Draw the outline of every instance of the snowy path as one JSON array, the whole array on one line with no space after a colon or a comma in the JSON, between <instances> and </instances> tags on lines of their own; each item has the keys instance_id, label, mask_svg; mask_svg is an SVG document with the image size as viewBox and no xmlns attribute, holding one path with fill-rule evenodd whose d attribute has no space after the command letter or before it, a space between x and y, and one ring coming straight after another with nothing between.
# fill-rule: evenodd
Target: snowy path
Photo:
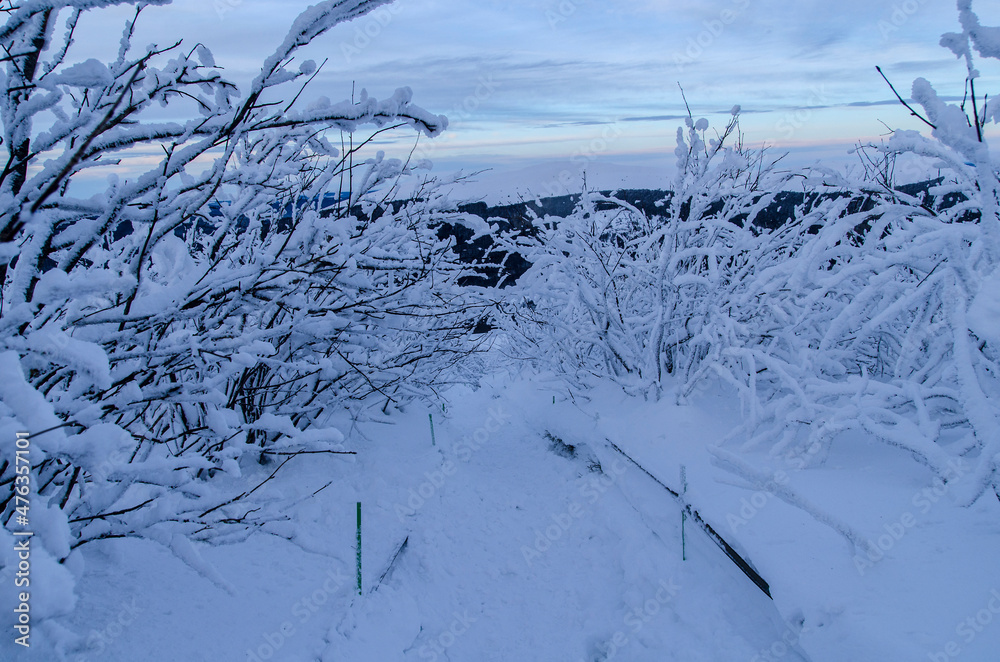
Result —
<instances>
[{"instance_id":1,"label":"snowy path","mask_svg":"<svg viewBox=\"0 0 1000 662\"><path fill-rule=\"evenodd\" d=\"M348 438L358 457L299 457L265 488L287 500L303 499L282 522L238 545L199 546L205 574L199 574L152 542L131 540L96 543L70 565L80 576L77 607L63 631L48 624L39 631L49 642L60 639L62 653L42 645L27 656L9 654L9 641L0 642L0 659L89 662L416 662L515 661L564 662L634 661L721 662L918 660L960 645L964 660L993 660L1000 634L990 606L1000 584L995 558L996 505L987 502L965 510L951 505L947 491L921 502L931 487L918 466L901 472L897 457L880 445L845 438L823 468L787 472L790 486L822 510L877 540L908 512L917 522L873 565L858 573L852 548L832 528L779 499L741 487L730 474L710 464L707 448L723 439L739 416L725 393L711 393L689 407L633 400L613 390L594 392L591 402L570 403L537 384L500 380L476 392L452 391L447 413L434 412L437 445L432 447L426 409L415 407L389 424L364 424ZM755 565L772 587L775 601L768 600L701 531L687 527L687 561L681 561L679 508L663 489L608 448L605 439L613 440L669 485L677 487L679 466L686 465L691 503ZM362 501L364 518L364 597L355 589L355 505ZM373 588L402 541L410 541L378 591ZM556 452L546 431L575 447L575 458ZM968 617L989 621L969 631ZM755 466L767 467L767 456L750 458ZM809 656L787 643L801 641ZM732 514L747 519L733 529Z\"/></svg>"},{"instance_id":2,"label":"snowy path","mask_svg":"<svg viewBox=\"0 0 1000 662\"><path fill-rule=\"evenodd\" d=\"M556 432L577 450L575 458L558 454L543 435L552 413L537 406L538 391L502 392L499 400L487 389L454 396L448 415L436 414L437 446L431 447L426 412L414 411L396 425L368 425L354 443L364 450L355 463L338 458L310 458L269 486L287 496L307 495L333 480L316 497L290 511L296 526L275 525L274 536L256 535L242 545L201 548L204 561L231 587L228 593L149 542L125 541L93 547L71 627L85 636L75 644L67 638L65 659L164 662L183 661L391 662L395 660L595 662L601 660L708 662L747 660L794 637L778 617L776 607L701 533L688 530L688 561L681 561L679 513L675 504L642 473L610 455L587 436L585 418ZM365 595L358 598L354 584L354 502L360 500L364 508ZM393 554L406 536L410 540L382 587L372 589ZM806 659L787 649L782 660ZM59 659L40 650L38 659Z\"/></svg>"},{"instance_id":3,"label":"snowy path","mask_svg":"<svg viewBox=\"0 0 1000 662\"><path fill-rule=\"evenodd\" d=\"M559 456L524 410L503 412L512 420L494 426L485 394L475 394L461 404L470 413L438 427L439 446L401 459L396 448L386 449L385 466L409 466L410 483L402 482L397 502L381 501L382 517L400 527L397 539L408 533L410 542L386 587L360 601L346 622L334 630L323 660L545 660L574 662L610 659L700 661L749 660L783 636L773 605L700 533L689 532L688 562L680 561L679 511L661 490L624 461L579 445L575 457ZM599 457L603 470L589 466ZM803 659L792 652L785 659ZM517 406L507 399L501 407Z\"/></svg>"}]
</instances>

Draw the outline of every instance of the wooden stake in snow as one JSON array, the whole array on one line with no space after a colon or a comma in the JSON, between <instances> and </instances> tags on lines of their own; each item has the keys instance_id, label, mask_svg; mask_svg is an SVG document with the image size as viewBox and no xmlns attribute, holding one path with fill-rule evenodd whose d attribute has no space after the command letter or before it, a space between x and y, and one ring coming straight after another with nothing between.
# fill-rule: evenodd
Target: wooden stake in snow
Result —
<instances>
[{"instance_id":1,"label":"wooden stake in snow","mask_svg":"<svg viewBox=\"0 0 1000 662\"><path fill-rule=\"evenodd\" d=\"M376 592L390 574L397 560L406 548L408 544L408 534L397 548L395 553L389 563L385 568L374 587L371 590L372 593Z\"/></svg>"},{"instance_id":2,"label":"wooden stake in snow","mask_svg":"<svg viewBox=\"0 0 1000 662\"><path fill-rule=\"evenodd\" d=\"M432 442L432 446L436 446L436 443L433 423L433 419L432 414L429 413L430 430L431 434Z\"/></svg>"},{"instance_id":3,"label":"wooden stake in snow","mask_svg":"<svg viewBox=\"0 0 1000 662\"><path fill-rule=\"evenodd\" d=\"M681 513L682 518L681 525L682 551L682 561L686 561L686 544L685 527L687 515L686 509L682 508ZM680 472L682 491L682 502L686 502L687 481L686 474L686 469L684 465L681 465Z\"/></svg>"},{"instance_id":4,"label":"wooden stake in snow","mask_svg":"<svg viewBox=\"0 0 1000 662\"><path fill-rule=\"evenodd\" d=\"M357 539L356 548L357 582L358 594L362 596L362 506L361 502L357 502Z\"/></svg>"},{"instance_id":5,"label":"wooden stake in snow","mask_svg":"<svg viewBox=\"0 0 1000 662\"><path fill-rule=\"evenodd\" d=\"M704 520L698 512L694 510L690 504L686 503L679 493L666 485L626 453L612 441L607 440L611 447L639 469L677 500L681 505L682 509L712 540L730 559L764 594L771 598L769 585L751 565L709 524Z\"/></svg>"}]
</instances>

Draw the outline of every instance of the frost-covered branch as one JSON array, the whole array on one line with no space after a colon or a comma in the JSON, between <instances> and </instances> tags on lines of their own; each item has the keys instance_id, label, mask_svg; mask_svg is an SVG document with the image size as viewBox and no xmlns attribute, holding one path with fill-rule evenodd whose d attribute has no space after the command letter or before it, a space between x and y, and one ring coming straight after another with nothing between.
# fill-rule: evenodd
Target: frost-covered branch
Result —
<instances>
[{"instance_id":1,"label":"frost-covered branch","mask_svg":"<svg viewBox=\"0 0 1000 662\"><path fill-rule=\"evenodd\" d=\"M393 159L337 149L329 133L408 128L432 137L444 130L448 120L415 106L408 87L387 98L275 104L273 98L297 99L316 65L308 61L291 69L296 51L337 24L384 4L381 0L330 0L305 10L242 100L203 45L133 48L132 37L139 11L125 26L116 60L72 62L73 31L91 8L138 2L102 0L28 1L16 3L0 33L5 53L0 111L6 160L0 184L0 427L36 432L33 483L40 487L32 512L48 514L34 553L62 562L75 548L100 540L138 535L184 552L184 540L233 540L283 516L264 480L254 489L232 488L278 456L347 451L332 419L347 409L382 407L431 394L442 383L466 379L462 362L481 342L469 334L477 312L456 284L465 271L436 229L450 215L448 202L429 187L416 199L386 202L400 177L417 177L416 166ZM0 478L4 523L12 513L10 468L4 464ZM96 169L123 165L96 194L91 194ZM356 167L366 170L359 188L344 187ZM162 106L178 119L164 122Z\"/></svg>"}]
</instances>

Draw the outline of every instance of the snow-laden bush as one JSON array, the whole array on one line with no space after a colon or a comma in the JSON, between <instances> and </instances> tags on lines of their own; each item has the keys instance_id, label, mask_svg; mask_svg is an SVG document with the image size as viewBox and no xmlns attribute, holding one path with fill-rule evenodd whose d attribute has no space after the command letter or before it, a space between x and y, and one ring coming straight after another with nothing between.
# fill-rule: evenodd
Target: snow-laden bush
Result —
<instances>
[{"instance_id":1,"label":"snow-laden bush","mask_svg":"<svg viewBox=\"0 0 1000 662\"><path fill-rule=\"evenodd\" d=\"M686 128L678 128L676 151L678 172L671 195L661 203L662 213L651 216L619 199L585 191L580 207L567 219L537 219L537 237L512 243L511 249L520 251L533 266L520 280L510 317L498 316L498 320L524 342L518 343L523 356L536 357L579 384L585 383L588 375L611 375L631 392L659 398L669 374L685 380L698 374L704 361L732 342L738 324L729 305L733 292L758 269L782 255L775 237L786 235L787 229L766 233L749 222L774 199L774 193L761 192L761 184L780 181L764 154L726 143L738 135L738 106L721 135L707 141L708 120L687 117Z\"/></svg>"},{"instance_id":2,"label":"snow-laden bush","mask_svg":"<svg viewBox=\"0 0 1000 662\"><path fill-rule=\"evenodd\" d=\"M382 102L366 96L335 104L324 98L300 108L296 100L317 69L309 60L292 70L295 51L337 24L384 4L381 0L327 0L304 11L243 96L221 76L207 47L132 48L132 21L128 22L115 61L67 64L75 26L88 9L113 4L166 4L162 2L57 0L14 3L0 32L6 59L0 108L7 162L0 176L0 448L0 500L4 525L17 530L14 445L17 432L31 432L30 513L35 560L65 560L74 548L95 540L136 535L161 542L191 561L190 539L228 540L281 516L280 509L259 501L262 492L239 477L246 467L288 461L299 452L338 452L342 437L329 418L355 400L388 407L451 378L453 365L472 348L455 283L461 270L435 231L444 200L429 189L405 204L384 205L398 179L415 168L380 155L356 164L357 147L338 153L324 132L407 126L432 137L444 130L447 120L414 106L406 87ZM104 192L85 197L85 176L137 155L153 165L135 176L108 176ZM351 197L324 209L323 201L347 188ZM162 105L175 116L193 118L165 121ZM37 619L54 610L35 609Z\"/></svg>"},{"instance_id":3,"label":"snow-laden bush","mask_svg":"<svg viewBox=\"0 0 1000 662\"><path fill-rule=\"evenodd\" d=\"M761 271L736 306L748 312L757 311L760 338L729 348L716 368L741 388L757 428L756 441L780 439L772 448L777 453L800 453L819 458L839 431L860 428L910 454L944 480L960 478L962 500L969 504L991 488L1000 495L1000 384L998 380L1000 296L998 201L1000 192L997 167L983 137L989 119L997 120L997 103L977 105L972 49L989 58L1000 58L1000 29L981 26L967 0L957 2L963 32L945 34L941 43L968 62L969 105L945 104L925 78L914 81L911 98L923 107L932 137L910 131L897 130L884 145L870 147L890 159L900 155L925 157L944 177L929 189L930 199L910 197L890 188L873 192L874 182L836 182L842 186L871 192L874 207L852 214L837 200L815 209L804 219L820 226L818 234L795 252L794 258Z\"/></svg>"},{"instance_id":4,"label":"snow-laden bush","mask_svg":"<svg viewBox=\"0 0 1000 662\"><path fill-rule=\"evenodd\" d=\"M944 175L919 199L895 189L881 171L854 180L829 172L821 179L806 177L806 201L781 228L757 231L748 223L783 183L748 166L743 150L722 147L729 130L707 147L701 137L708 123L690 119L678 135L678 180L661 217L649 218L620 201L590 196L572 218L539 222L541 242L521 241L518 247L533 264L502 321L520 334L522 353L583 383L589 375L610 376L629 390L658 395L668 380L681 396L714 375L737 388L743 399L751 445L767 444L773 453L820 461L839 432L859 428L913 456L943 480L959 480L963 502L972 503L990 488L1000 496L1000 330L1000 240L998 168L983 137L989 121L1000 121L1000 104L976 96L972 50L987 58L1000 58L1000 28L982 27L968 0L958 0L962 32L945 34L941 43L968 62L968 101L961 106L945 103L924 78L913 82L912 97L924 110L931 137L900 129L883 145L870 147L889 161L900 155L923 158Z\"/></svg>"}]
</instances>

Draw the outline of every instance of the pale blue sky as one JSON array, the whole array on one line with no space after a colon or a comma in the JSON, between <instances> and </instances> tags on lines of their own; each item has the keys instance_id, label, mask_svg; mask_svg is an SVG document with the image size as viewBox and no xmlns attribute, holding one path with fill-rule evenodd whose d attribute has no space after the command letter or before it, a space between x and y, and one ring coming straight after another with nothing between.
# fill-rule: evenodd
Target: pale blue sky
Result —
<instances>
[{"instance_id":1,"label":"pale blue sky","mask_svg":"<svg viewBox=\"0 0 1000 662\"><path fill-rule=\"evenodd\" d=\"M896 103L873 67L879 63L905 96L914 77L925 76L944 94L961 94L965 66L937 44L941 32L957 29L956 11L951 0L798 0L400 0L377 13L334 29L309 48L308 57L330 60L310 92L335 98L349 97L352 81L376 97L388 96L397 86L410 85L420 106L450 116L453 128L429 152L439 170L587 159L662 166L673 161L674 135L684 108L677 82L683 85L694 113L721 125L734 103L744 108L742 123L747 142L774 145L776 151L790 150L792 164L820 159L843 163L849 145L887 133L885 126L920 129L921 125ZM263 58L281 41L294 16L311 3L306 0L178 0L164 8L149 8L140 26L138 43L165 42L176 37L207 44L232 80L246 83ZM125 11L104 9L81 36L81 49L114 48ZM1000 93L1000 62L981 62L984 79L978 89ZM979 0L973 4L985 24L1000 24L1000 6Z\"/></svg>"}]
</instances>

